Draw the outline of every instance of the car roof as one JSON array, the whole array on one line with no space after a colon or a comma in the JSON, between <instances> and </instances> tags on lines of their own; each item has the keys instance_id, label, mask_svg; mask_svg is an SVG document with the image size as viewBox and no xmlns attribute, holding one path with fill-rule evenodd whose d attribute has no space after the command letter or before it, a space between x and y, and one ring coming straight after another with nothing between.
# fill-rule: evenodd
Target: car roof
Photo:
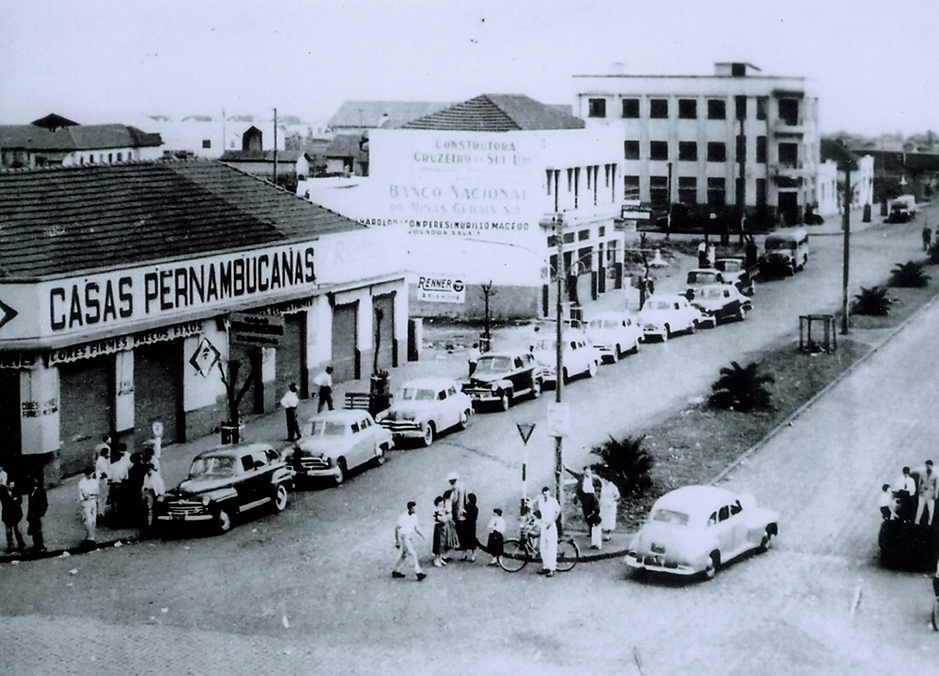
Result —
<instances>
[{"instance_id":1,"label":"car roof","mask_svg":"<svg viewBox=\"0 0 939 676\"><path fill-rule=\"evenodd\" d=\"M737 288L732 285L726 284L709 284L700 286L695 293L703 293L710 290L716 290L722 294L726 292L731 293L733 292L731 290Z\"/></svg>"},{"instance_id":2,"label":"car roof","mask_svg":"<svg viewBox=\"0 0 939 676\"><path fill-rule=\"evenodd\" d=\"M405 381L400 388L433 389L444 389L456 385L455 381L451 378L441 377L424 377Z\"/></svg>"},{"instance_id":3,"label":"car roof","mask_svg":"<svg viewBox=\"0 0 939 676\"><path fill-rule=\"evenodd\" d=\"M321 420L345 422L346 423L356 422L369 415L368 412L360 409L337 409L339 410L326 411L319 413L310 417L309 420Z\"/></svg>"},{"instance_id":4,"label":"car roof","mask_svg":"<svg viewBox=\"0 0 939 676\"><path fill-rule=\"evenodd\" d=\"M516 357L526 353L526 351L519 351L515 352L509 351L502 351L498 352L488 352L480 356L481 359L489 357L503 357L513 359Z\"/></svg>"},{"instance_id":5,"label":"car roof","mask_svg":"<svg viewBox=\"0 0 939 676\"><path fill-rule=\"evenodd\" d=\"M199 453L196 458L209 456L240 457L247 453L264 452L273 448L270 444L257 442L259 443L242 444L230 446L223 446L210 450Z\"/></svg>"},{"instance_id":6,"label":"car roof","mask_svg":"<svg viewBox=\"0 0 939 676\"><path fill-rule=\"evenodd\" d=\"M659 498L653 506L653 510L661 508L685 512L691 514L704 512L709 513L717 508L730 503L737 499L736 495L725 489L708 485L692 485L678 488Z\"/></svg>"},{"instance_id":7,"label":"car roof","mask_svg":"<svg viewBox=\"0 0 939 676\"><path fill-rule=\"evenodd\" d=\"M647 298L647 302L654 301L666 301L671 302L681 300L687 300L686 296L682 296L677 294L653 294Z\"/></svg>"}]
</instances>

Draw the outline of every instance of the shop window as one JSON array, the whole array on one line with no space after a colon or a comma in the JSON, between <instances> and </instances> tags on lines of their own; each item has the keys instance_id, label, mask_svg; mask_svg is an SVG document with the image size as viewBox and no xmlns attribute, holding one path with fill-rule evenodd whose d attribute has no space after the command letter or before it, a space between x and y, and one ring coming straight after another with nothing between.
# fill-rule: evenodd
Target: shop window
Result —
<instances>
[{"instance_id":1,"label":"shop window","mask_svg":"<svg viewBox=\"0 0 939 676\"><path fill-rule=\"evenodd\" d=\"M640 201L639 179L639 175L624 175L624 199L627 200Z\"/></svg>"},{"instance_id":2,"label":"shop window","mask_svg":"<svg viewBox=\"0 0 939 676\"><path fill-rule=\"evenodd\" d=\"M588 101L588 116L591 118L606 118L606 98L590 98Z\"/></svg>"},{"instance_id":3,"label":"shop window","mask_svg":"<svg viewBox=\"0 0 939 676\"><path fill-rule=\"evenodd\" d=\"M778 147L779 159L779 163L784 166L795 167L798 165L798 144L794 143L780 143Z\"/></svg>"},{"instance_id":4,"label":"shop window","mask_svg":"<svg viewBox=\"0 0 939 676\"><path fill-rule=\"evenodd\" d=\"M622 99L622 117L629 119L636 119L640 117L640 106L638 98Z\"/></svg>"},{"instance_id":5,"label":"shop window","mask_svg":"<svg viewBox=\"0 0 939 676\"><path fill-rule=\"evenodd\" d=\"M726 119L726 103L724 100L712 99L708 101L708 120L719 120Z\"/></svg>"},{"instance_id":6,"label":"shop window","mask_svg":"<svg viewBox=\"0 0 939 676\"><path fill-rule=\"evenodd\" d=\"M650 160L668 160L668 141L650 141Z\"/></svg>"},{"instance_id":7,"label":"shop window","mask_svg":"<svg viewBox=\"0 0 939 676\"><path fill-rule=\"evenodd\" d=\"M707 180L707 200L708 206L715 207L722 207L726 205L726 183L724 178L709 177Z\"/></svg>"},{"instance_id":8,"label":"shop window","mask_svg":"<svg viewBox=\"0 0 939 676\"><path fill-rule=\"evenodd\" d=\"M640 156L639 145L639 140L628 140L624 142L624 157L628 160L638 160Z\"/></svg>"},{"instance_id":9,"label":"shop window","mask_svg":"<svg viewBox=\"0 0 939 676\"><path fill-rule=\"evenodd\" d=\"M668 185L668 176L650 176L650 204L653 209L662 210L667 209L669 204Z\"/></svg>"},{"instance_id":10,"label":"shop window","mask_svg":"<svg viewBox=\"0 0 939 676\"><path fill-rule=\"evenodd\" d=\"M724 143L720 142L708 142L707 147L707 162L726 162L726 148Z\"/></svg>"},{"instance_id":11,"label":"shop window","mask_svg":"<svg viewBox=\"0 0 939 676\"><path fill-rule=\"evenodd\" d=\"M757 120L766 120L768 114L769 98L764 96L762 97L757 97L757 107L756 116Z\"/></svg>"},{"instance_id":12,"label":"shop window","mask_svg":"<svg viewBox=\"0 0 939 676\"><path fill-rule=\"evenodd\" d=\"M693 176L680 176L678 179L678 201L683 204L690 205L695 205L697 201L697 179Z\"/></svg>"},{"instance_id":13,"label":"shop window","mask_svg":"<svg viewBox=\"0 0 939 676\"><path fill-rule=\"evenodd\" d=\"M678 115L680 119L697 119L697 101L694 99L679 99L678 104Z\"/></svg>"},{"instance_id":14,"label":"shop window","mask_svg":"<svg viewBox=\"0 0 939 676\"><path fill-rule=\"evenodd\" d=\"M668 99L651 99L650 104L650 118L657 119L668 119Z\"/></svg>"},{"instance_id":15,"label":"shop window","mask_svg":"<svg viewBox=\"0 0 939 676\"><path fill-rule=\"evenodd\" d=\"M697 161L697 142L679 142L679 148L678 157L679 161Z\"/></svg>"},{"instance_id":16,"label":"shop window","mask_svg":"<svg viewBox=\"0 0 939 676\"><path fill-rule=\"evenodd\" d=\"M735 96L735 116L737 120L742 120L746 119L747 115L747 96Z\"/></svg>"},{"instance_id":17,"label":"shop window","mask_svg":"<svg viewBox=\"0 0 939 676\"><path fill-rule=\"evenodd\" d=\"M756 162L764 165L767 161L767 136L758 136L756 139Z\"/></svg>"}]
</instances>

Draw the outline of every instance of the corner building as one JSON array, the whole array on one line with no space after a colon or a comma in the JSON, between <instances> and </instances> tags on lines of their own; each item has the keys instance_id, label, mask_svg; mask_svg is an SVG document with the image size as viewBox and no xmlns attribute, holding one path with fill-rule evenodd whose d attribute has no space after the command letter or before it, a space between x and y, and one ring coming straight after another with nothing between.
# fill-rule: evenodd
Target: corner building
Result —
<instances>
[{"instance_id":1,"label":"corner building","mask_svg":"<svg viewBox=\"0 0 939 676\"><path fill-rule=\"evenodd\" d=\"M820 151L817 97L811 93L804 77L766 76L749 63L716 63L714 76L574 75L575 113L586 121L587 130L608 127L617 130L623 173L621 178L624 198L650 203L653 209L666 210L670 203L699 204L719 209L730 205L772 209L789 224L800 223L806 206L817 202L816 185Z\"/></svg>"},{"instance_id":2,"label":"corner building","mask_svg":"<svg viewBox=\"0 0 939 676\"><path fill-rule=\"evenodd\" d=\"M211 160L75 167L0 173L0 270L0 463L22 472L49 466L48 476L75 474L91 463L102 433L113 432L132 449L151 436L154 421L162 423L164 445L206 435L229 417L221 370L231 358L242 364L239 386L253 372L240 412L244 414L272 411L290 382L298 383L303 397L309 396L312 377L327 364L333 364L337 381L361 378L372 370L376 334L380 333L378 367L396 367L407 330L407 296L404 275L387 242L365 227L242 172ZM234 312L282 317L283 333L276 347L230 340Z\"/></svg>"}]
</instances>

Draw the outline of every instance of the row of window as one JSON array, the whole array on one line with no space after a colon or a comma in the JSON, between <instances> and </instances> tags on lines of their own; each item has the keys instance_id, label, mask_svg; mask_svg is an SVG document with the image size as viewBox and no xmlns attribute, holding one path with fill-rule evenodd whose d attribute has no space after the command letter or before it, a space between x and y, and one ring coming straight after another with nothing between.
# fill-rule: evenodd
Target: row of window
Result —
<instances>
[{"instance_id":1,"label":"row of window","mask_svg":"<svg viewBox=\"0 0 939 676\"><path fill-rule=\"evenodd\" d=\"M650 176L650 203L653 209L666 209L669 201L668 176ZM714 207L722 207L726 205L726 180L722 177L707 177L707 205ZM678 202L690 206L696 205L698 181L695 176L678 176ZM640 201L639 175L625 175L624 180L624 200ZM762 206L766 205L767 189L766 178L757 178L756 183L756 191L757 205ZM739 202L745 201L743 193L744 187L742 180L738 178L735 185Z\"/></svg>"},{"instance_id":2,"label":"row of window","mask_svg":"<svg viewBox=\"0 0 939 676\"><path fill-rule=\"evenodd\" d=\"M778 161L781 165L794 167L798 165L798 143L778 143ZM722 142L707 142L706 147L706 162L727 162L726 144ZM669 161L669 143L665 141L649 141L649 159L655 161ZM678 145L678 160L693 162L698 160L698 143L691 141L680 141ZM624 158L628 160L637 160L641 159L639 140L626 140L624 144ZM756 163L763 164L767 163L767 136L757 136L756 141ZM736 140L735 162L746 161L746 136L737 135Z\"/></svg>"},{"instance_id":3,"label":"row of window","mask_svg":"<svg viewBox=\"0 0 939 676\"><path fill-rule=\"evenodd\" d=\"M798 124L799 112L799 100L794 98L780 98L778 102L778 115L789 127ZM697 119L699 114L698 109L699 100L692 98L679 98L677 102L678 119ZM723 120L727 118L727 101L723 99L706 99L706 117L710 120ZM650 98L648 114L650 119L669 119L669 98ZM588 98L588 117L593 118L607 118L607 98ZM640 119L640 98L623 98L621 116L626 119ZM747 118L748 96L734 96L735 119L742 120ZM767 120L769 104L769 96L756 97L756 120Z\"/></svg>"},{"instance_id":4,"label":"row of window","mask_svg":"<svg viewBox=\"0 0 939 676\"><path fill-rule=\"evenodd\" d=\"M580 205L580 189L581 167L566 169L567 185L567 192L573 195L573 207L577 209ZM558 211L560 206L560 182L561 170L547 169L546 174L547 193L549 197L554 196L554 211ZM598 203L598 191L600 183L600 165L590 165L585 168L587 193L592 193L592 203L595 207ZM610 189L610 200L615 201L615 189L617 164L604 164L604 187Z\"/></svg>"},{"instance_id":5,"label":"row of window","mask_svg":"<svg viewBox=\"0 0 939 676\"><path fill-rule=\"evenodd\" d=\"M114 153L108 153L106 161L104 153L99 153L97 162L102 164L107 163L111 163L115 161L114 157ZM95 154L89 154L86 161L90 164L96 164ZM123 161L124 157L122 152L118 152L116 155L116 161L119 162ZM83 166L85 164L86 160L85 156L79 156L79 163ZM128 152L127 157L128 161L132 159L131 153Z\"/></svg>"}]
</instances>

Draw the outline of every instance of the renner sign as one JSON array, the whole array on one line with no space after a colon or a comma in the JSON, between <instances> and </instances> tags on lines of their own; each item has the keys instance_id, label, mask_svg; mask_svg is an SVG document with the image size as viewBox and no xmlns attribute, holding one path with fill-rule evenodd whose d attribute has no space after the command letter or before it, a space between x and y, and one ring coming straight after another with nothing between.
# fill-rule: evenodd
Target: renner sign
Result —
<instances>
[{"instance_id":1,"label":"renner sign","mask_svg":"<svg viewBox=\"0 0 939 676\"><path fill-rule=\"evenodd\" d=\"M460 280L446 277L426 276L421 276L418 281L417 288L417 300L421 301L455 303L465 303L465 284Z\"/></svg>"}]
</instances>

